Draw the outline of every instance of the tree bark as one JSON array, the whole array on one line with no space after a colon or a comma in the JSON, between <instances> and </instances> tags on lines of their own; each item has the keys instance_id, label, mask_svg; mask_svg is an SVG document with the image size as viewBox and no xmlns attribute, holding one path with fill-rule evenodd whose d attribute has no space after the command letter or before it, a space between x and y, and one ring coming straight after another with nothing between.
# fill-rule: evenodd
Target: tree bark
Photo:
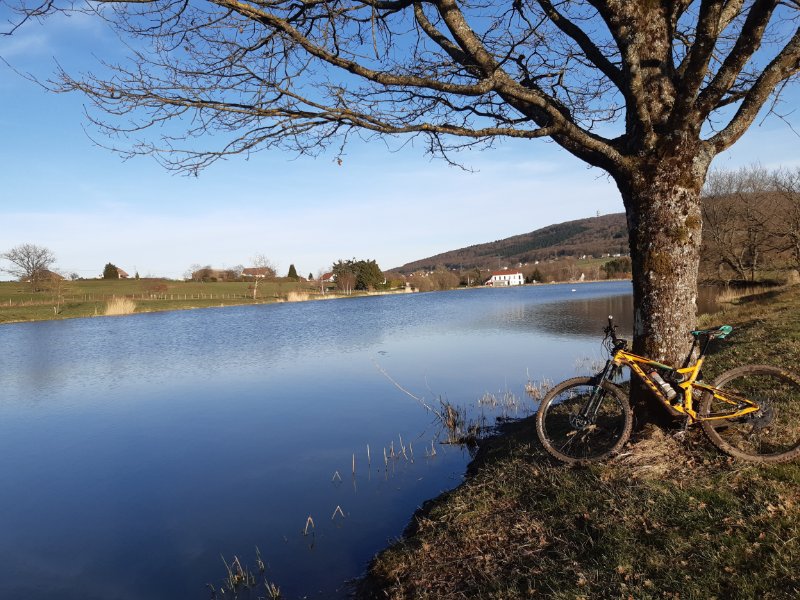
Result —
<instances>
[{"instance_id":1,"label":"tree bark","mask_svg":"<svg viewBox=\"0 0 800 600\"><path fill-rule=\"evenodd\" d=\"M633 352L676 367L681 366L689 351L691 342L690 331L695 328L697 313L696 295L702 231L702 219L700 193L711 158L710 154L683 149L678 153L646 160L628 175L616 178L626 209L633 277L634 313ZM657 404L646 389L633 386L632 399L639 426L651 421L664 426L669 420L667 410L651 410Z\"/></svg>"}]
</instances>

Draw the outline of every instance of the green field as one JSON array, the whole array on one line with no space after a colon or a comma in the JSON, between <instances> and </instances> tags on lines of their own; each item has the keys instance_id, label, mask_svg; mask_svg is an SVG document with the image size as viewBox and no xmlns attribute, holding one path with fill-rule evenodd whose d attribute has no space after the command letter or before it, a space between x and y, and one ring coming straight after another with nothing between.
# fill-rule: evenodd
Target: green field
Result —
<instances>
[{"instance_id":1,"label":"green field","mask_svg":"<svg viewBox=\"0 0 800 600\"><path fill-rule=\"evenodd\" d=\"M178 281L162 279L126 279L122 280L84 280L53 282L46 285L46 289L34 292L29 284L16 282L0 282L0 323L99 316L106 314L108 303L116 298L127 298L135 303L135 312L145 312L273 302L291 299L292 293L312 297L319 293L319 286L308 282L298 282L282 279L259 283L254 297L253 282L210 282Z\"/></svg>"}]
</instances>

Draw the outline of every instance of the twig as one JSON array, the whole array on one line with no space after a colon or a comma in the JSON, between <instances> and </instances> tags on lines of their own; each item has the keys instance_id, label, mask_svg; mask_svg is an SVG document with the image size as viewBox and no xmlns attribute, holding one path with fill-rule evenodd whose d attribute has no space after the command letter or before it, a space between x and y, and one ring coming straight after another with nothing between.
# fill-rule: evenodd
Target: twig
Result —
<instances>
[{"instance_id":1,"label":"twig","mask_svg":"<svg viewBox=\"0 0 800 600\"><path fill-rule=\"evenodd\" d=\"M442 415L432 407L426 403L424 399L415 395L403 387L396 381L373 359L373 363L378 371L392 383L396 387L401 391L412 398L428 411L434 413L441 420L443 420Z\"/></svg>"}]
</instances>

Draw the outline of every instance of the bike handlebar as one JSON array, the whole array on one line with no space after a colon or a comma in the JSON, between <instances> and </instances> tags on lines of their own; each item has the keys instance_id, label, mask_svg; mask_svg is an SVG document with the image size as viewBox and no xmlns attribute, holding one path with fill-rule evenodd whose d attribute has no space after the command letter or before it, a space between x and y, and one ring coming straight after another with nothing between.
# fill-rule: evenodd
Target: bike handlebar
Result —
<instances>
[{"instance_id":1,"label":"bike handlebar","mask_svg":"<svg viewBox=\"0 0 800 600\"><path fill-rule=\"evenodd\" d=\"M617 342L616 331L616 327L613 323L613 315L608 315L608 325L605 329L605 333L611 337L613 341Z\"/></svg>"},{"instance_id":2,"label":"bike handlebar","mask_svg":"<svg viewBox=\"0 0 800 600\"><path fill-rule=\"evenodd\" d=\"M609 347L609 351L613 354L616 350L627 347L627 340L622 338L617 337L616 332L617 327L613 321L613 315L608 315L608 324L604 331L606 335L606 339L610 338L613 345L613 349Z\"/></svg>"}]
</instances>

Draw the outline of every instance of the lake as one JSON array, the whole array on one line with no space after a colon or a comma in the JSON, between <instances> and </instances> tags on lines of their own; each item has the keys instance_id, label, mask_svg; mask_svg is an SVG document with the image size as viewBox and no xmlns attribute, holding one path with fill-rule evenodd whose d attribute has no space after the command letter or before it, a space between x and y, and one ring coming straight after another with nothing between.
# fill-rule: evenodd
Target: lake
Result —
<instances>
[{"instance_id":1,"label":"lake","mask_svg":"<svg viewBox=\"0 0 800 600\"><path fill-rule=\"evenodd\" d=\"M525 416L536 404L524 391L527 381L554 381L589 372L592 363L605 360L600 343L607 314L614 314L630 336L631 286L627 281L382 296L6 325L0 326L0 598L80 600L209 598L208 582L219 588L227 573L223 559L255 567L258 547L268 576L287 598L345 598L348 580L360 576L372 556L399 535L422 502L458 485L471 456L460 446L440 444L440 424L417 400L437 407L442 399L491 424L497 416Z\"/></svg>"}]
</instances>

